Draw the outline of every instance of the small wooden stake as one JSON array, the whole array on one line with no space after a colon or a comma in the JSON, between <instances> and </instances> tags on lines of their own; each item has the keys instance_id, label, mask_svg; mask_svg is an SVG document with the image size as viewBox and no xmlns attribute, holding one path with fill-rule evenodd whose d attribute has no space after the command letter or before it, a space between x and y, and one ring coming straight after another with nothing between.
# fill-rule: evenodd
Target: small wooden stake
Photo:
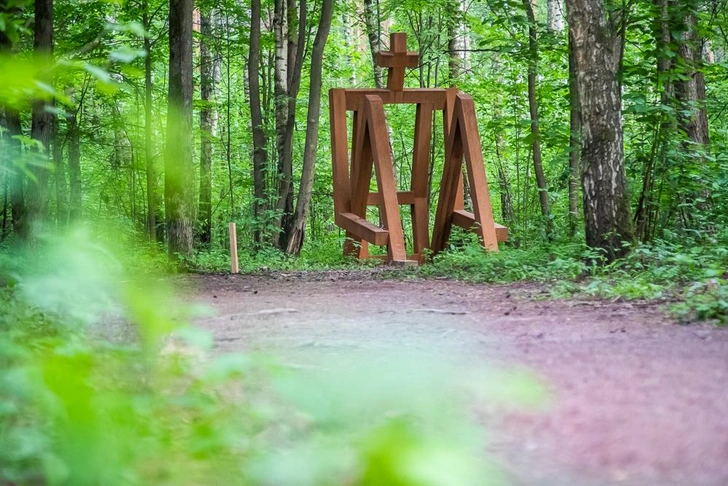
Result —
<instances>
[{"instance_id":1,"label":"small wooden stake","mask_svg":"<svg viewBox=\"0 0 728 486\"><path fill-rule=\"evenodd\" d=\"M239 272L239 265L237 247L237 241L236 224L232 221L229 225L230 251L231 265L231 273L235 274Z\"/></svg>"}]
</instances>

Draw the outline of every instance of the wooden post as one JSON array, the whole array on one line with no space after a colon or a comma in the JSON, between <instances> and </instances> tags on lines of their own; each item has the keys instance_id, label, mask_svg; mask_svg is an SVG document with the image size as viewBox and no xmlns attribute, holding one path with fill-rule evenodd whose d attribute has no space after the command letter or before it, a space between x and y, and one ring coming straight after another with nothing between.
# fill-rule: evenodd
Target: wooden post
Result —
<instances>
[{"instance_id":1,"label":"wooden post","mask_svg":"<svg viewBox=\"0 0 728 486\"><path fill-rule=\"evenodd\" d=\"M232 221L229 225L230 252L231 264L231 273L235 274L239 272L239 265L237 247L237 241L236 224Z\"/></svg>"}]
</instances>

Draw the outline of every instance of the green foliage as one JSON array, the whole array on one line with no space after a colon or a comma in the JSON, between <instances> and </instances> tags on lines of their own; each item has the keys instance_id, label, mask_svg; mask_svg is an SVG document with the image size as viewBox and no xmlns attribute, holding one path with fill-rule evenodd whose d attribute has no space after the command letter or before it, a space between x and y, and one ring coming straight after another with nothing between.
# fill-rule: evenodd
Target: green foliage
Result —
<instances>
[{"instance_id":1,"label":"green foliage","mask_svg":"<svg viewBox=\"0 0 728 486\"><path fill-rule=\"evenodd\" d=\"M405 271L404 277L448 278L483 283L507 283L525 281L548 283L549 295L556 298L574 295L592 296L601 298L648 299L671 303L670 310L681 321L707 320L724 324L728 319L728 288L726 284L726 269L728 265L728 234L711 241L685 239L680 243L674 243L675 238L636 246L628 256L609 265L602 265L598 254L580 244L556 244L520 249L504 247L502 252L487 254L469 234L461 244L436 257L432 264Z\"/></svg>"},{"instance_id":2,"label":"green foliage","mask_svg":"<svg viewBox=\"0 0 728 486\"><path fill-rule=\"evenodd\" d=\"M420 355L343 358L326 369L295 370L260 355L214 352L212 336L185 324L200 310L175 300L167 280L145 271L141 277L126 273L127 263L140 255L137 244L125 252L113 251L83 230L61 238L51 238L31 254L4 253L0 261L0 306L0 481L22 484L144 484L337 485L468 486L474 484L506 484L504 473L481 459L483 441L465 406L475 398L510 403L541 404L545 395L544 386L529 375L469 372L456 384L448 377L459 371ZM432 395L432 386L447 392ZM363 367L360 358L376 364Z\"/></svg>"}]
</instances>

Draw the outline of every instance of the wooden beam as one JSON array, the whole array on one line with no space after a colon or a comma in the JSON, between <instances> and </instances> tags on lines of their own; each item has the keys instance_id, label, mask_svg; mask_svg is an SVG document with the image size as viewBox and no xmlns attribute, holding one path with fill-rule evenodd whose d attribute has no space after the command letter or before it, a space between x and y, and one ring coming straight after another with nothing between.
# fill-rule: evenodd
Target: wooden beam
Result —
<instances>
[{"instance_id":1,"label":"wooden beam","mask_svg":"<svg viewBox=\"0 0 728 486\"><path fill-rule=\"evenodd\" d=\"M329 94L330 126L332 150L332 163L334 192L334 209L336 213L350 212L350 193L348 153L346 96L345 89L330 89Z\"/></svg>"},{"instance_id":2,"label":"wooden beam","mask_svg":"<svg viewBox=\"0 0 728 486\"><path fill-rule=\"evenodd\" d=\"M449 125L447 110L445 116L445 122L447 137L446 141L445 160L442 177L431 245L431 250L436 254L444 249L451 233L452 219L457 197L458 184L461 179L463 152L463 145L460 126L456 116Z\"/></svg>"},{"instance_id":3,"label":"wooden beam","mask_svg":"<svg viewBox=\"0 0 728 486\"><path fill-rule=\"evenodd\" d=\"M389 232L385 229L379 227L352 213L341 213L336 215L336 224L357 237L373 244L381 246L387 245L389 238Z\"/></svg>"},{"instance_id":4,"label":"wooden beam","mask_svg":"<svg viewBox=\"0 0 728 486\"><path fill-rule=\"evenodd\" d=\"M475 224L475 218L473 213L463 210L454 210L452 217L452 224L467 230L472 228ZM508 241L508 228L495 222L496 237L497 235L498 242L503 242Z\"/></svg>"},{"instance_id":5,"label":"wooden beam","mask_svg":"<svg viewBox=\"0 0 728 486\"><path fill-rule=\"evenodd\" d=\"M388 254L388 263L403 263L407 260L406 256L404 238L397 199L397 187L395 178L387 125L382 101L379 97L370 95L366 97L365 107L364 111L375 169L378 188L382 198L382 202L379 207L384 226L389 231Z\"/></svg>"},{"instance_id":6,"label":"wooden beam","mask_svg":"<svg viewBox=\"0 0 728 486\"><path fill-rule=\"evenodd\" d=\"M433 104L417 104L415 122L413 156L411 180L412 189L415 199L411 207L411 212L413 231L413 244L415 253L422 254L430 247L429 232L429 215L428 200L429 178L429 161L433 119Z\"/></svg>"},{"instance_id":7,"label":"wooden beam","mask_svg":"<svg viewBox=\"0 0 728 486\"><path fill-rule=\"evenodd\" d=\"M411 205L415 203L415 196L413 191L401 191L397 193L397 200L399 205ZM369 192L367 199L367 205L372 206L379 206L382 202L381 194L378 192Z\"/></svg>"},{"instance_id":8,"label":"wooden beam","mask_svg":"<svg viewBox=\"0 0 728 486\"><path fill-rule=\"evenodd\" d=\"M484 246L490 251L499 252L498 243L486 175L479 132L473 98L462 93L457 96L455 116L460 126L463 143L463 155L465 159L475 220L478 224L475 230L479 235Z\"/></svg>"},{"instance_id":9,"label":"wooden beam","mask_svg":"<svg viewBox=\"0 0 728 486\"><path fill-rule=\"evenodd\" d=\"M435 88L430 89L424 88L422 89L405 89L401 91L392 91L385 89L344 89L346 101L346 110L351 111L359 111L363 110L364 103L367 96L373 95L377 96L381 99L383 104L420 104L427 103L432 104L434 110L445 110L446 98L448 90Z\"/></svg>"}]
</instances>

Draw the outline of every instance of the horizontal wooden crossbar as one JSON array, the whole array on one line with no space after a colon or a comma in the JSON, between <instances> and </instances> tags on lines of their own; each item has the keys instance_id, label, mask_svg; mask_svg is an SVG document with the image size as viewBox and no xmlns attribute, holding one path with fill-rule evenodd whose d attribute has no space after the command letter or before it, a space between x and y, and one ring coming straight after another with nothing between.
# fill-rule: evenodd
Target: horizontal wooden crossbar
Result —
<instances>
[{"instance_id":1,"label":"horizontal wooden crossbar","mask_svg":"<svg viewBox=\"0 0 728 486\"><path fill-rule=\"evenodd\" d=\"M419 62L419 56L417 52L410 51L405 53L382 52L378 52L376 61L378 66L390 68L391 67L399 67L414 68L418 66Z\"/></svg>"},{"instance_id":2,"label":"horizontal wooden crossbar","mask_svg":"<svg viewBox=\"0 0 728 486\"><path fill-rule=\"evenodd\" d=\"M475 218L473 213L463 210L454 210L452 216L452 224L467 229L471 229L475 224ZM504 242L508 240L508 228L495 222L496 235L498 242Z\"/></svg>"},{"instance_id":3,"label":"horizontal wooden crossbar","mask_svg":"<svg viewBox=\"0 0 728 486\"><path fill-rule=\"evenodd\" d=\"M398 205L410 205L415 204L415 197L413 191L401 191L397 193ZM381 194L377 192L373 192L368 194L367 205L373 206L374 205L380 205L382 202Z\"/></svg>"},{"instance_id":4,"label":"horizontal wooden crossbar","mask_svg":"<svg viewBox=\"0 0 728 486\"><path fill-rule=\"evenodd\" d=\"M336 215L336 224L357 237L376 245L382 246L388 244L389 235L388 231L369 222L367 220L352 213L341 213Z\"/></svg>"},{"instance_id":5,"label":"horizontal wooden crossbar","mask_svg":"<svg viewBox=\"0 0 728 486\"><path fill-rule=\"evenodd\" d=\"M444 110L447 99L447 90L435 88L429 89L405 89L401 91L392 91L385 89L342 89L345 94L347 111L359 111L363 109L365 99L367 95L375 95L379 97L383 104L431 104L434 110Z\"/></svg>"}]
</instances>

